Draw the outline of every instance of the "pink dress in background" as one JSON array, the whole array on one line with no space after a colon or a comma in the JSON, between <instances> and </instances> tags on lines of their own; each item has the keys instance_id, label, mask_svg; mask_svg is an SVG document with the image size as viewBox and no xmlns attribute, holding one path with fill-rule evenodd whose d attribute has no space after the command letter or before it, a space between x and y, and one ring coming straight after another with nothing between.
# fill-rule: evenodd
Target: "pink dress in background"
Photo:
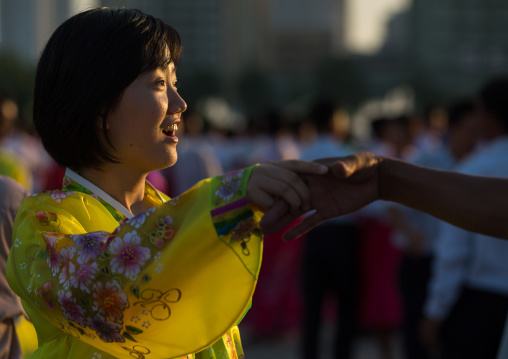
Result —
<instances>
[{"instance_id":1,"label":"pink dress in background","mask_svg":"<svg viewBox=\"0 0 508 359\"><path fill-rule=\"evenodd\" d=\"M401 254L400 250L393 245L391 240L392 228L381 220L373 217L366 217L361 220L360 231L361 244L360 251L361 300L359 312L359 327L367 329L395 329L401 324L401 304L397 281L397 270Z\"/></svg>"}]
</instances>

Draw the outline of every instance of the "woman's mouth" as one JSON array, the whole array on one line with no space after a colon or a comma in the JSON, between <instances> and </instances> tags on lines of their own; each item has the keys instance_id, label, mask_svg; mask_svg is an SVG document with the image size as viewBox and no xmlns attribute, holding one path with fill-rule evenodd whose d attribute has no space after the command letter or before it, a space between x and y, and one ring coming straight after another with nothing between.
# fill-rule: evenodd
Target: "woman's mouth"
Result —
<instances>
[{"instance_id":1,"label":"woman's mouth","mask_svg":"<svg viewBox=\"0 0 508 359\"><path fill-rule=\"evenodd\" d=\"M173 124L166 127L162 130L162 131L166 137L176 137L176 132L178 129L178 125L177 123L173 123Z\"/></svg>"}]
</instances>

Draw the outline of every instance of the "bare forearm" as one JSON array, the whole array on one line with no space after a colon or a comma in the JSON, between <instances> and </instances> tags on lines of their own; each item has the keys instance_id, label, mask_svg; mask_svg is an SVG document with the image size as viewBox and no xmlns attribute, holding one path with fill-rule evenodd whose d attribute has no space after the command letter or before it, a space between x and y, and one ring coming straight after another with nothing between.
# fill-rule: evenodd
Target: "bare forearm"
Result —
<instances>
[{"instance_id":1,"label":"bare forearm","mask_svg":"<svg viewBox=\"0 0 508 359\"><path fill-rule=\"evenodd\" d=\"M379 181L380 199L396 202L427 213L455 225L468 230L492 236L508 239L508 179L473 176L452 172L436 170L418 166L391 159L384 159L379 170Z\"/></svg>"}]
</instances>

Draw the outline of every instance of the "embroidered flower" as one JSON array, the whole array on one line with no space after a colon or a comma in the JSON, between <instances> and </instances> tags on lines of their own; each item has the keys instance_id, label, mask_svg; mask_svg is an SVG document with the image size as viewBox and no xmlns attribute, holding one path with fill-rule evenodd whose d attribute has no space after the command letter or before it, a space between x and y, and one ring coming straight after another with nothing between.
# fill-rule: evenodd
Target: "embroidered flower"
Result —
<instances>
[{"instance_id":1,"label":"embroidered flower","mask_svg":"<svg viewBox=\"0 0 508 359\"><path fill-rule=\"evenodd\" d=\"M58 301L61 307L64 317L69 320L73 321L81 325L81 326L85 326L84 318L85 312L76 302L76 299L72 295L71 291L66 291L60 290L58 293Z\"/></svg>"},{"instance_id":2,"label":"embroidered flower","mask_svg":"<svg viewBox=\"0 0 508 359\"><path fill-rule=\"evenodd\" d=\"M159 274L160 274L163 268L163 264L162 263L158 263L158 264L155 269Z\"/></svg>"},{"instance_id":3,"label":"embroidered flower","mask_svg":"<svg viewBox=\"0 0 508 359\"><path fill-rule=\"evenodd\" d=\"M131 219L129 222L131 226L138 229L139 228L143 225L149 213L140 213Z\"/></svg>"},{"instance_id":4,"label":"embroidered flower","mask_svg":"<svg viewBox=\"0 0 508 359\"><path fill-rule=\"evenodd\" d=\"M164 217L159 217L156 222L157 228L150 233L149 237L150 243L151 243L158 248L160 248L164 245L165 241L171 239L174 234L174 230L170 227L173 223L173 219L168 215Z\"/></svg>"},{"instance_id":5,"label":"embroidered flower","mask_svg":"<svg viewBox=\"0 0 508 359\"><path fill-rule=\"evenodd\" d=\"M75 264L71 261L76 251L74 247L68 247L60 250L60 252L63 262L63 267L60 273L59 277L59 281L65 289L69 288L71 276L75 270Z\"/></svg>"},{"instance_id":6,"label":"embroidered flower","mask_svg":"<svg viewBox=\"0 0 508 359\"><path fill-rule=\"evenodd\" d=\"M74 192L57 191L53 191L51 194L51 198L57 202L58 203L59 203L69 195L73 193Z\"/></svg>"},{"instance_id":7,"label":"embroidered flower","mask_svg":"<svg viewBox=\"0 0 508 359\"><path fill-rule=\"evenodd\" d=\"M147 218L156 211L157 207L153 207L148 210L144 212L137 215L136 216L129 220L130 225L137 229L141 227L144 223L146 219Z\"/></svg>"},{"instance_id":8,"label":"embroidered flower","mask_svg":"<svg viewBox=\"0 0 508 359\"><path fill-rule=\"evenodd\" d=\"M235 193L241 185L241 181L237 179L235 179L229 176L225 176L222 181L223 185L218 188L215 192L215 195L221 198L226 201L232 199L235 194Z\"/></svg>"},{"instance_id":9,"label":"embroidered flower","mask_svg":"<svg viewBox=\"0 0 508 359\"><path fill-rule=\"evenodd\" d=\"M53 309L53 304L49 294L52 289L52 283L50 282L46 282L40 290L39 288L39 296L43 299L45 300L47 306L51 309Z\"/></svg>"},{"instance_id":10,"label":"embroidered flower","mask_svg":"<svg viewBox=\"0 0 508 359\"><path fill-rule=\"evenodd\" d=\"M239 179L243 177L244 171L242 170L238 170L236 171L232 171L225 174L223 178L224 178L223 181L231 181L235 179Z\"/></svg>"},{"instance_id":11,"label":"embroidered flower","mask_svg":"<svg viewBox=\"0 0 508 359\"><path fill-rule=\"evenodd\" d=\"M77 261L79 264L83 264L95 259L102 254L103 250L104 232L95 232L79 235L74 236L74 240L76 244L79 249L77 253Z\"/></svg>"},{"instance_id":12,"label":"embroidered flower","mask_svg":"<svg viewBox=\"0 0 508 359\"><path fill-rule=\"evenodd\" d=\"M63 182L63 187L66 187L70 185L71 183L71 179L69 177L65 176L64 175Z\"/></svg>"},{"instance_id":13,"label":"embroidered flower","mask_svg":"<svg viewBox=\"0 0 508 359\"><path fill-rule=\"evenodd\" d=\"M57 222L58 220L57 214L55 213L48 212L44 211L39 211L35 214L38 219L41 225L50 225L51 222Z\"/></svg>"},{"instance_id":14,"label":"embroidered flower","mask_svg":"<svg viewBox=\"0 0 508 359\"><path fill-rule=\"evenodd\" d=\"M173 219L168 215L167 215L163 217L159 217L157 221L157 225L161 228L166 228L171 225L173 224Z\"/></svg>"},{"instance_id":15,"label":"embroidered flower","mask_svg":"<svg viewBox=\"0 0 508 359\"><path fill-rule=\"evenodd\" d=\"M94 330L101 339L106 342L125 342L125 340L120 334L121 328L122 330L122 325L119 323L108 321L100 315L96 314L93 318L88 318L87 322L89 327Z\"/></svg>"},{"instance_id":16,"label":"embroidered flower","mask_svg":"<svg viewBox=\"0 0 508 359\"><path fill-rule=\"evenodd\" d=\"M63 259L59 253L55 250L55 246L56 238L54 237L54 233L43 233L43 237L46 239L47 247L47 252L46 261L52 272L52 275L55 276L59 270L60 267L63 261Z\"/></svg>"},{"instance_id":17,"label":"embroidered flower","mask_svg":"<svg viewBox=\"0 0 508 359\"><path fill-rule=\"evenodd\" d=\"M48 224L49 222L48 217L47 219L46 212L44 211L38 211L36 214L36 215L39 220L41 224Z\"/></svg>"},{"instance_id":18,"label":"embroidered flower","mask_svg":"<svg viewBox=\"0 0 508 359\"><path fill-rule=\"evenodd\" d=\"M78 288L86 292L91 293L89 287L92 281L95 277L98 271L97 263L94 262L90 264L84 264L79 267L75 275L71 277L70 282L72 287Z\"/></svg>"},{"instance_id":19,"label":"embroidered flower","mask_svg":"<svg viewBox=\"0 0 508 359\"><path fill-rule=\"evenodd\" d=\"M144 265L145 261L150 258L150 251L147 247L139 246L141 240L136 231L129 232L122 238L118 237L113 240L110 247L110 251L115 257L111 260L112 272L117 273L124 273L125 276L133 280L136 279L142 265Z\"/></svg>"},{"instance_id":20,"label":"embroidered flower","mask_svg":"<svg viewBox=\"0 0 508 359\"><path fill-rule=\"evenodd\" d=\"M93 310L98 311L107 317L119 321L123 318L123 310L127 307L128 302L126 294L122 292L119 284L114 279L113 281L104 283L98 282L94 284L93 289L94 291L93 296L94 300L93 305Z\"/></svg>"}]
</instances>

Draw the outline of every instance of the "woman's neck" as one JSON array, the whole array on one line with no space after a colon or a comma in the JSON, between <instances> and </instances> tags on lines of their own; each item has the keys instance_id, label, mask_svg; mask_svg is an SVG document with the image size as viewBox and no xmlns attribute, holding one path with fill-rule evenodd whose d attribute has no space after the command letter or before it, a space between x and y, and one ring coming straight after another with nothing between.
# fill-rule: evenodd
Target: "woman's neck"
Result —
<instances>
[{"instance_id":1,"label":"woman's neck","mask_svg":"<svg viewBox=\"0 0 508 359\"><path fill-rule=\"evenodd\" d=\"M145 181L147 174L136 173L129 169L128 170L120 165L107 165L101 170L88 167L79 169L79 174L83 177L97 186L116 200L134 215L145 211L150 208L145 202L144 198L145 190Z\"/></svg>"}]
</instances>

